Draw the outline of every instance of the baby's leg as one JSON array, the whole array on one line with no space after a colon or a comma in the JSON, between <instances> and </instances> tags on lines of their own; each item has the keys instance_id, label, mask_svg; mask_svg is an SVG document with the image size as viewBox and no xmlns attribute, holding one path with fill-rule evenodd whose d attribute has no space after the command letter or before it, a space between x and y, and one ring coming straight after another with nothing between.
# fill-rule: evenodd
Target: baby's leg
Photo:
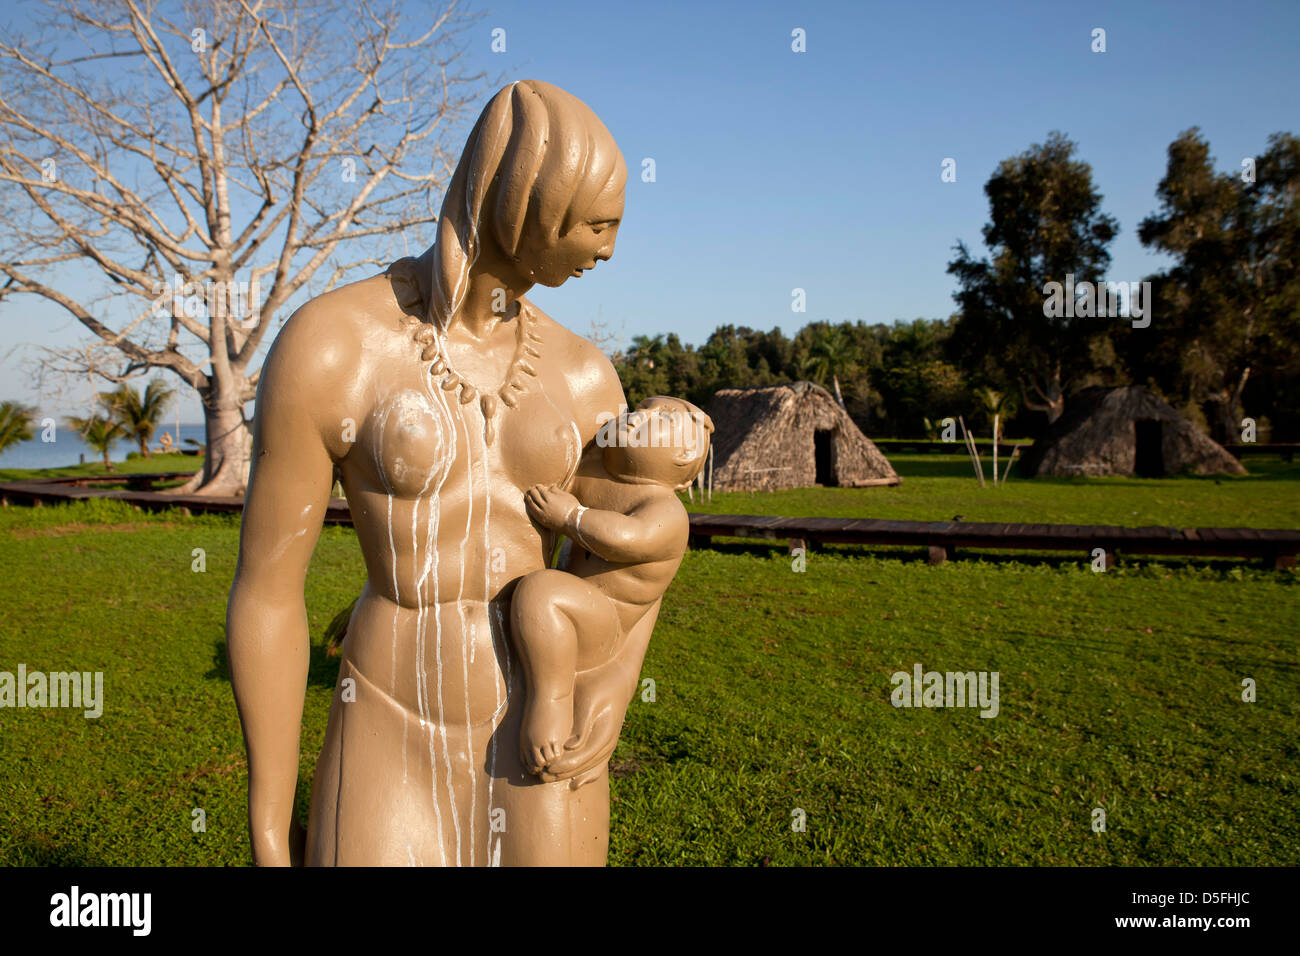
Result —
<instances>
[{"instance_id":1,"label":"baby's leg","mask_svg":"<svg viewBox=\"0 0 1300 956\"><path fill-rule=\"evenodd\" d=\"M580 661L584 667L592 667L592 651L613 646L619 624L615 610L606 596L586 580L566 572L549 569L529 573L518 584L512 598L511 611L512 634L524 668L527 691L521 738L521 752L525 766L537 772L561 754L572 730L574 680Z\"/></svg>"}]
</instances>

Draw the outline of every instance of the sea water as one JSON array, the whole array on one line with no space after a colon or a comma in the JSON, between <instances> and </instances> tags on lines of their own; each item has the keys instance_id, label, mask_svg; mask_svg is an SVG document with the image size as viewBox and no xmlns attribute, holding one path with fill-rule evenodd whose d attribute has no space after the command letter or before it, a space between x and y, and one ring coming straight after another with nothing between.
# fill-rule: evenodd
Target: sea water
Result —
<instances>
[{"instance_id":1,"label":"sea water","mask_svg":"<svg viewBox=\"0 0 1300 956\"><path fill-rule=\"evenodd\" d=\"M102 462L102 456L87 446L78 433L60 423L57 428L52 442L43 442L41 436L42 430L38 424L34 431L34 439L11 446L0 453L0 469L32 469L65 467L79 464L83 454L86 462ZM173 445L191 449L195 446L183 444L190 438L201 443L205 441L205 427L201 424L181 424L178 443L176 425L159 426L150 444L151 450L156 451L164 431L172 435ZM110 451L110 459L117 462L123 461L129 452L138 451L136 443L129 440L118 440Z\"/></svg>"}]
</instances>

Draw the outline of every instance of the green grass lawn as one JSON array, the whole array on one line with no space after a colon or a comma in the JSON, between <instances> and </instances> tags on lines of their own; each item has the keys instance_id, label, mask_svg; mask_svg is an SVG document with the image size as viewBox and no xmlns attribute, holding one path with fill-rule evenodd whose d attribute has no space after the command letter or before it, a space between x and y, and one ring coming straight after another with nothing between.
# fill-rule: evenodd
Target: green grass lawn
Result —
<instances>
[{"instance_id":1,"label":"green grass lawn","mask_svg":"<svg viewBox=\"0 0 1300 956\"><path fill-rule=\"evenodd\" d=\"M611 864L1300 864L1297 571L1264 571L1242 563L1135 562L1092 574L1082 560L1053 563L961 561L942 566L848 551L813 552L800 574L778 547L689 552L666 601L642 674L655 681L655 701L634 700L613 765ZM0 864L240 864L248 862L243 747L227 674L222 622L239 539L237 520L224 516L147 515L115 501L0 510L0 670L104 670L106 710L96 721L67 710L0 710ZM1125 509L1140 523L1295 525L1294 471L1259 469L1259 478L1224 481L1171 480L1147 489L1084 480L980 491L972 479L914 474L899 490L811 491L762 498L714 496L719 509L822 515L870 501L869 515L892 502L895 516L984 518L1009 507L1008 520L1118 520ZM322 654L322 631L362 586L364 566L351 529L324 530L306 590L314 647L305 715L299 809L304 819L313 764L322 740L338 663ZM926 670L999 671L1000 716L982 720L976 711L893 708L890 675L920 662ZM1241 701L1244 678L1257 682L1258 702ZM190 828L194 808L206 811L206 833ZM1106 833L1090 828L1096 807L1106 811ZM205 549L206 572L192 571L194 548ZM807 817L804 833L790 827L797 809Z\"/></svg>"},{"instance_id":2,"label":"green grass lawn","mask_svg":"<svg viewBox=\"0 0 1300 956\"><path fill-rule=\"evenodd\" d=\"M1190 527L1235 526L1270 528L1300 528L1300 463L1265 457L1245 459L1249 476L1185 476L1166 478L1017 478L1014 472L1006 485L980 487L968 457L932 454L894 455L889 459L904 482L894 487L800 489L778 492L718 492L709 503L700 503L698 493L689 509L716 513L904 519L946 521L962 514L967 521L1052 523Z\"/></svg>"}]
</instances>

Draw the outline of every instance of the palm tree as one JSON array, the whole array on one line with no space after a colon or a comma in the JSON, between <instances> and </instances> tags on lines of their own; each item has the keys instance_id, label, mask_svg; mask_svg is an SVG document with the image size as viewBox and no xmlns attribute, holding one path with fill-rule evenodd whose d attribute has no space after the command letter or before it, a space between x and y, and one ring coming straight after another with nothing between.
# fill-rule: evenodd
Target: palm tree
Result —
<instances>
[{"instance_id":1,"label":"palm tree","mask_svg":"<svg viewBox=\"0 0 1300 956\"><path fill-rule=\"evenodd\" d=\"M11 446L33 438L35 409L14 401L2 401L0 405L0 452Z\"/></svg>"},{"instance_id":2,"label":"palm tree","mask_svg":"<svg viewBox=\"0 0 1300 956\"><path fill-rule=\"evenodd\" d=\"M122 428L123 434L136 442L144 457L151 457L149 445L168 403L174 394L174 390L167 387L161 379L155 378L149 382L143 394L128 384L122 383L116 391L100 393L100 401Z\"/></svg>"},{"instance_id":3,"label":"palm tree","mask_svg":"<svg viewBox=\"0 0 1300 956\"><path fill-rule=\"evenodd\" d=\"M1008 392L1000 392L990 387L985 387L976 391L976 397L986 416L987 422L991 424L995 416L1010 417L1016 410L1016 399L1014 395Z\"/></svg>"},{"instance_id":4,"label":"palm tree","mask_svg":"<svg viewBox=\"0 0 1300 956\"><path fill-rule=\"evenodd\" d=\"M836 398L841 407L845 407L838 378L838 372L844 370L854 359L856 350L855 345L845 333L843 327L838 325L825 327L814 341L810 349L806 362L806 367L813 370L818 384L824 384L827 377L831 377Z\"/></svg>"},{"instance_id":5,"label":"palm tree","mask_svg":"<svg viewBox=\"0 0 1300 956\"><path fill-rule=\"evenodd\" d=\"M64 418L67 426L79 432L88 446L102 454L106 470L110 472L115 471L110 458L110 450L115 441L125 436L125 431L121 423L106 416L95 414L85 418L70 416Z\"/></svg>"},{"instance_id":6,"label":"palm tree","mask_svg":"<svg viewBox=\"0 0 1300 956\"><path fill-rule=\"evenodd\" d=\"M632 340L631 348L628 354L628 361L635 364L644 363L646 368L654 370L657 365L662 365L666 349L663 334L653 336L639 335Z\"/></svg>"}]
</instances>

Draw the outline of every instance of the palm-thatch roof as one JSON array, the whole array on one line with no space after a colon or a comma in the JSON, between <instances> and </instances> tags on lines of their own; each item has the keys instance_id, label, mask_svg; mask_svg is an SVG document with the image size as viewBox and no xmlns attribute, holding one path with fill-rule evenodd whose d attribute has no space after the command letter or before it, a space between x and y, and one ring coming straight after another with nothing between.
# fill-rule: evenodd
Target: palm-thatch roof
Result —
<instances>
[{"instance_id":1,"label":"palm-thatch roof","mask_svg":"<svg viewBox=\"0 0 1300 956\"><path fill-rule=\"evenodd\" d=\"M715 428L713 487L719 490L773 490L821 485L857 486L898 484L901 480L879 449L865 436L827 390L809 381L792 384L742 389L723 389L716 392L707 410Z\"/></svg>"},{"instance_id":2,"label":"palm-thatch roof","mask_svg":"<svg viewBox=\"0 0 1300 956\"><path fill-rule=\"evenodd\" d=\"M1020 470L1027 477L1083 475L1091 476L1120 475L1155 476L1185 472L1196 474L1247 474L1246 470L1230 453L1195 428L1170 405L1142 386L1108 387L1092 386L1070 397L1064 413L1022 458Z\"/></svg>"}]
</instances>

